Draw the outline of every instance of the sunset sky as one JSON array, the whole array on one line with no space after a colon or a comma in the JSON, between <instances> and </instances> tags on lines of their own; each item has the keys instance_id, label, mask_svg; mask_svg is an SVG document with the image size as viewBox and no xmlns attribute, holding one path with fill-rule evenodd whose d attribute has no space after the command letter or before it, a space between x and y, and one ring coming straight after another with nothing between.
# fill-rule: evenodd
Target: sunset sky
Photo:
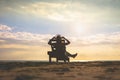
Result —
<instances>
[{"instance_id":1,"label":"sunset sky","mask_svg":"<svg viewBox=\"0 0 120 80\"><path fill-rule=\"evenodd\" d=\"M74 59L71 58L71 60L120 60L120 0L0 0L0 60L48 60L48 58L47 51L51 50L49 45L47 44L50 38L51 38L57 34L60 34L70 40L71 44L67 46L67 51L68 51L72 53L78 53L78 56Z\"/></svg>"}]
</instances>

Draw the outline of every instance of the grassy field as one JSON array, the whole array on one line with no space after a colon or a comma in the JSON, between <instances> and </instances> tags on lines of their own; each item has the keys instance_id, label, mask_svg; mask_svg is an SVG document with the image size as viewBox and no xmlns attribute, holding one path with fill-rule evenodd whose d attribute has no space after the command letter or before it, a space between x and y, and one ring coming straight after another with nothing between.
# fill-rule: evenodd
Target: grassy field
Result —
<instances>
[{"instance_id":1,"label":"grassy field","mask_svg":"<svg viewBox=\"0 0 120 80\"><path fill-rule=\"evenodd\" d=\"M56 63L40 62L2 62L1 60L0 65L0 80L120 80L120 61L108 61L98 62L100 61L92 62L79 62L63 63Z\"/></svg>"}]
</instances>

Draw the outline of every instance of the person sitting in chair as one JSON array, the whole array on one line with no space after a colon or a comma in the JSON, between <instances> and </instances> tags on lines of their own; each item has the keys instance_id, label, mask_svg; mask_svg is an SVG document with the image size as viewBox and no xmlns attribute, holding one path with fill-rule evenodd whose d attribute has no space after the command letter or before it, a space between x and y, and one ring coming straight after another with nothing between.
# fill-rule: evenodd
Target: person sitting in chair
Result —
<instances>
[{"instance_id":1,"label":"person sitting in chair","mask_svg":"<svg viewBox=\"0 0 120 80\"><path fill-rule=\"evenodd\" d=\"M65 38L66 37L61 37L61 35L56 35L58 36L51 38L53 39L50 39L48 43L49 45L53 45L54 46L53 50L58 52L58 53L62 54L67 57L71 57L75 58L77 56L77 52L76 54L70 54L70 53L66 51L66 45L70 44L70 41Z\"/></svg>"}]
</instances>

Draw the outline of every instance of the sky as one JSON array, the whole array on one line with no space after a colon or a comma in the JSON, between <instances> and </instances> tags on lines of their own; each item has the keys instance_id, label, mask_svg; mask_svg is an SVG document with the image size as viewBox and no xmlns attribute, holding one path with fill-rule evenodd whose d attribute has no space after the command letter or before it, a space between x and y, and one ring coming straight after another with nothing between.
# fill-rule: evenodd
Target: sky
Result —
<instances>
[{"instance_id":1,"label":"sky","mask_svg":"<svg viewBox=\"0 0 120 80\"><path fill-rule=\"evenodd\" d=\"M0 0L0 60L48 60L47 50L48 51L50 51L50 45L47 44L49 40L50 39L54 36L58 34L60 34L70 40L71 44L67 46L67 51L71 53L71 54L78 53L78 56L74 59L71 58L71 60L120 60L120 6L120 0Z\"/></svg>"}]
</instances>

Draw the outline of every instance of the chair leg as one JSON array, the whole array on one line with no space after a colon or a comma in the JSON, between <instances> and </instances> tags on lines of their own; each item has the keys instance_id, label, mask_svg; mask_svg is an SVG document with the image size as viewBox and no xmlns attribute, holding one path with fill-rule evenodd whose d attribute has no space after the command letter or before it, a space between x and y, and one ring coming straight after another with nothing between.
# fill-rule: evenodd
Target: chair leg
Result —
<instances>
[{"instance_id":1,"label":"chair leg","mask_svg":"<svg viewBox=\"0 0 120 80\"><path fill-rule=\"evenodd\" d=\"M66 63L66 60L63 61Z\"/></svg>"},{"instance_id":2,"label":"chair leg","mask_svg":"<svg viewBox=\"0 0 120 80\"><path fill-rule=\"evenodd\" d=\"M58 59L56 57L56 62L58 62Z\"/></svg>"},{"instance_id":3,"label":"chair leg","mask_svg":"<svg viewBox=\"0 0 120 80\"><path fill-rule=\"evenodd\" d=\"M51 64L51 56L49 56L49 61Z\"/></svg>"},{"instance_id":4,"label":"chair leg","mask_svg":"<svg viewBox=\"0 0 120 80\"><path fill-rule=\"evenodd\" d=\"M68 57L68 62L70 62L70 59Z\"/></svg>"}]
</instances>

